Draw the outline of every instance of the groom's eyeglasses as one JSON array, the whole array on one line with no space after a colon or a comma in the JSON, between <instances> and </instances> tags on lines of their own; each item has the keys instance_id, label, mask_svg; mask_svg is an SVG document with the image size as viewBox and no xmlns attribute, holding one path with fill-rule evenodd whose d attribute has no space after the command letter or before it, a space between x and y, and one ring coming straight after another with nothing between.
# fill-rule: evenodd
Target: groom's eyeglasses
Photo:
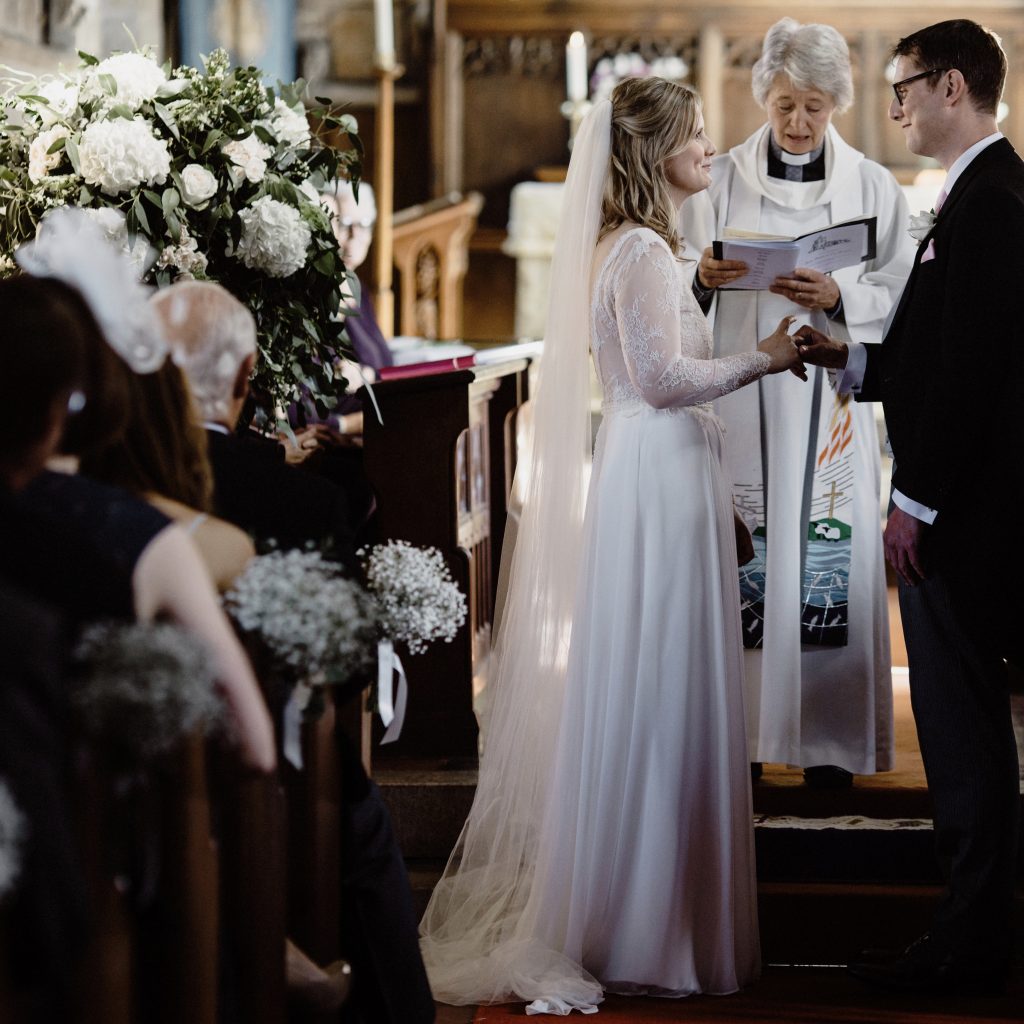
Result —
<instances>
[{"instance_id":1,"label":"groom's eyeglasses","mask_svg":"<svg viewBox=\"0 0 1024 1024\"><path fill-rule=\"evenodd\" d=\"M934 68L911 76L893 84L893 89L897 104L902 107L904 101L907 93L907 86L915 81L937 73L942 73L948 70L947 68Z\"/></svg>"}]
</instances>

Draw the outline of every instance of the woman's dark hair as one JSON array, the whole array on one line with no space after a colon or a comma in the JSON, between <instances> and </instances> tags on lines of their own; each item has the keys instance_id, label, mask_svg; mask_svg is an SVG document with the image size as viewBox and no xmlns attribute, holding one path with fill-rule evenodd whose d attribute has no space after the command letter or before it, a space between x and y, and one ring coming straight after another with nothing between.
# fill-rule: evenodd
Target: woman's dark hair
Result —
<instances>
[{"instance_id":1,"label":"woman's dark hair","mask_svg":"<svg viewBox=\"0 0 1024 1024\"><path fill-rule=\"evenodd\" d=\"M967 86L969 96L975 109L985 114L995 114L1002 95L1007 69L1006 56L996 35L975 22L967 19L954 19L935 24L920 30L900 40L892 50L892 59L904 57L913 61L924 70L939 69L960 71ZM934 80L929 83L934 88Z\"/></svg>"},{"instance_id":2,"label":"woman's dark hair","mask_svg":"<svg viewBox=\"0 0 1024 1024\"><path fill-rule=\"evenodd\" d=\"M141 495L152 493L173 499L201 511L212 511L213 480L208 458L205 432L198 420L191 394L182 370L169 357L158 371L146 374L130 374L128 381L129 394L127 424L122 434L107 444L82 455L81 470L84 474Z\"/></svg>"},{"instance_id":3,"label":"woman's dark hair","mask_svg":"<svg viewBox=\"0 0 1024 1024\"><path fill-rule=\"evenodd\" d=\"M0 455L5 463L13 464L43 438L52 425L55 402L66 402L71 391L85 386L88 354L93 347L105 344L90 311L78 292L56 280L23 275L0 280L0 409Z\"/></svg>"}]
</instances>

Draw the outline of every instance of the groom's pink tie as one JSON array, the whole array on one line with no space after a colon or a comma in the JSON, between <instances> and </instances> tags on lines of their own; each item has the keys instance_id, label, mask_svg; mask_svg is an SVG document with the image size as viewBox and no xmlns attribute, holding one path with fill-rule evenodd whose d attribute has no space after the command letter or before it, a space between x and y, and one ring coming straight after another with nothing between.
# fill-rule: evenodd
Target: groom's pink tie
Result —
<instances>
[{"instance_id":1,"label":"groom's pink tie","mask_svg":"<svg viewBox=\"0 0 1024 1024\"><path fill-rule=\"evenodd\" d=\"M942 189L939 194L935 206L935 210L936 216L940 211L947 197L947 193L945 189Z\"/></svg>"}]
</instances>

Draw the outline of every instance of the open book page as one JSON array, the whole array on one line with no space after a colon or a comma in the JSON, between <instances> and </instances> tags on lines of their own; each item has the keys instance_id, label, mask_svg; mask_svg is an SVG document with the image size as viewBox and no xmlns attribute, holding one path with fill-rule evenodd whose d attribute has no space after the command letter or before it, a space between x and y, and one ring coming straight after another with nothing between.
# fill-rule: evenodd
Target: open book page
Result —
<instances>
[{"instance_id":1,"label":"open book page","mask_svg":"<svg viewBox=\"0 0 1024 1024\"><path fill-rule=\"evenodd\" d=\"M738 260L748 264L749 272L728 286L728 290L748 290L767 289L778 276L790 276L797 267L811 269L827 274L844 267L855 265L875 256L876 218L870 217L835 224L795 238L784 238L729 228L724 233L724 239L713 242L713 254L716 259Z\"/></svg>"}]
</instances>

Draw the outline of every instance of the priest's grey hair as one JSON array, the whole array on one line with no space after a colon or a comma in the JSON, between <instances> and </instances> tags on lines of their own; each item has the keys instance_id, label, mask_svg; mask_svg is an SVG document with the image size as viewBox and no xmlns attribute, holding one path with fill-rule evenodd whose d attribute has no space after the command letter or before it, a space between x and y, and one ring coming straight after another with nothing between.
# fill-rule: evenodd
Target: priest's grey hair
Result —
<instances>
[{"instance_id":1,"label":"priest's grey hair","mask_svg":"<svg viewBox=\"0 0 1024 1024\"><path fill-rule=\"evenodd\" d=\"M777 76L783 74L788 76L795 88L803 90L815 89L833 96L837 113L843 113L852 105L854 93L849 51L846 41L838 30L825 24L801 24L788 16L775 23L765 36L761 55L752 70L752 89L755 100L762 108L766 108L768 95Z\"/></svg>"},{"instance_id":2,"label":"priest's grey hair","mask_svg":"<svg viewBox=\"0 0 1024 1024\"><path fill-rule=\"evenodd\" d=\"M247 357L257 351L257 334L255 321L249 310L223 287L213 282L183 281L157 291L151 300L163 322L172 357L185 374L202 418L207 421L222 422L231 407L233 389L240 368Z\"/></svg>"}]
</instances>

